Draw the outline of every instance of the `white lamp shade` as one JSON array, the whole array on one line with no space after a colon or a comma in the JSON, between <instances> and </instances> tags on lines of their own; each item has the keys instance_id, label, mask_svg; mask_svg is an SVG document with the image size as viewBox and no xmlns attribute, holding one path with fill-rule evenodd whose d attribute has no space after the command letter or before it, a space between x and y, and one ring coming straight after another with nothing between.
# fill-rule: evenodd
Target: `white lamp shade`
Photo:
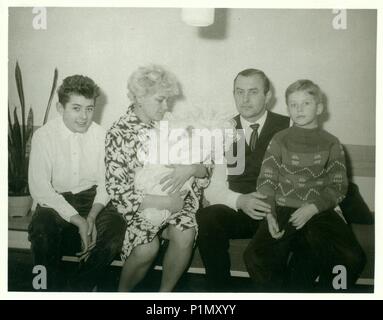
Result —
<instances>
[{"instance_id":1,"label":"white lamp shade","mask_svg":"<svg viewBox=\"0 0 383 320\"><path fill-rule=\"evenodd\" d=\"M210 25L213 24L214 20L215 9L213 8L183 8L182 11L182 20L187 24L193 26L201 27L205 27Z\"/></svg>"}]
</instances>

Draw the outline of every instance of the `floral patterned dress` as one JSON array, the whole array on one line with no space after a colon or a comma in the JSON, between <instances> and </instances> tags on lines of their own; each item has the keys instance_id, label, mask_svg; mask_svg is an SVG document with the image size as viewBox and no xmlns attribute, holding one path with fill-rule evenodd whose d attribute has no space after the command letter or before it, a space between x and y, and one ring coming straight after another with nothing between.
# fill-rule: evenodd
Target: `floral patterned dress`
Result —
<instances>
[{"instance_id":1,"label":"floral patterned dress","mask_svg":"<svg viewBox=\"0 0 383 320\"><path fill-rule=\"evenodd\" d=\"M173 214L165 221L161 225L155 226L138 214L138 210L145 195L139 190L135 188L134 180L136 169L144 166L139 155L145 149L149 136L149 130L154 127L154 122L147 124L142 122L136 115L133 110L133 106L130 106L126 114L121 117L111 128L107 133L106 140L106 188L111 198L112 203L120 214L122 214L127 223L127 227L121 255L122 260L126 260L134 248L139 245L149 243L168 225L173 225L182 231L191 228L197 229L195 214L198 209L198 206L190 193L184 198L184 206L182 210ZM208 178L196 179L192 187L198 198L201 198L202 192L202 188L206 187L209 182Z\"/></svg>"}]
</instances>

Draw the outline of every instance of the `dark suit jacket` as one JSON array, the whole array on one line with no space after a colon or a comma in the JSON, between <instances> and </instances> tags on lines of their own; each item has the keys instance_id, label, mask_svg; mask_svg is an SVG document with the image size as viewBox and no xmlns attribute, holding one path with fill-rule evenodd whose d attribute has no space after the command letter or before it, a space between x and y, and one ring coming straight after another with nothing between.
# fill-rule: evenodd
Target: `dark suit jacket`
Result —
<instances>
[{"instance_id":1,"label":"dark suit jacket","mask_svg":"<svg viewBox=\"0 0 383 320\"><path fill-rule=\"evenodd\" d=\"M229 187L232 191L243 193L250 193L256 191L256 185L263 159L266 149L275 133L289 127L290 119L291 118L268 111L267 117L263 127L259 135L254 151L252 153L249 146L246 142L245 151L245 169L243 173L239 175L234 175L230 174L230 168L234 167L237 164L228 164L229 173L228 177ZM233 118L236 124L236 129L243 129L240 120L240 115L238 115ZM236 143L233 146L235 156L237 150Z\"/></svg>"}]
</instances>

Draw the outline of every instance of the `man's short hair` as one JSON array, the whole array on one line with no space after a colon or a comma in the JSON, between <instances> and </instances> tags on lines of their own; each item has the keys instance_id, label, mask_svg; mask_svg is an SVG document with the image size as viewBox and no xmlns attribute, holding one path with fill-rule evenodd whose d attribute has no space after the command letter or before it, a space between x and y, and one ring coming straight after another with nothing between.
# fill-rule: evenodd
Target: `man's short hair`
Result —
<instances>
[{"instance_id":1,"label":"man's short hair","mask_svg":"<svg viewBox=\"0 0 383 320\"><path fill-rule=\"evenodd\" d=\"M256 69L248 68L250 69L246 69L238 73L234 80L234 86L237 79L240 76L248 77L257 75L261 77L263 81L264 87L264 94L266 94L270 89L270 82L268 78L263 71Z\"/></svg>"},{"instance_id":2,"label":"man's short hair","mask_svg":"<svg viewBox=\"0 0 383 320\"><path fill-rule=\"evenodd\" d=\"M96 99L99 95L99 88L91 78L85 76L79 75L74 75L68 77L64 79L62 84L57 90L59 102L64 106L69 100L72 94L83 96L88 99Z\"/></svg>"},{"instance_id":3,"label":"man's short hair","mask_svg":"<svg viewBox=\"0 0 383 320\"><path fill-rule=\"evenodd\" d=\"M304 91L313 96L317 104L322 103L323 101L323 94L319 86L310 80L305 79L301 79L296 81L290 85L289 86L286 90L285 95L286 105L288 102L288 97L293 93L299 91Z\"/></svg>"}]
</instances>

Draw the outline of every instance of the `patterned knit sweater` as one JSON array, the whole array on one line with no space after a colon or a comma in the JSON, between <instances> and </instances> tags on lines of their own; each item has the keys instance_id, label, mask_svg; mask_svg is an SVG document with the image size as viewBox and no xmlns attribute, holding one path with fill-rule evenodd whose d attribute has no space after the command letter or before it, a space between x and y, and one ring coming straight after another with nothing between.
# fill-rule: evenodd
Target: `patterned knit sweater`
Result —
<instances>
[{"instance_id":1,"label":"patterned knit sweater","mask_svg":"<svg viewBox=\"0 0 383 320\"><path fill-rule=\"evenodd\" d=\"M345 196L348 185L345 163L344 152L340 143L336 137L321 129L305 129L293 126L277 133L271 141L266 151L261 170L257 183L257 190L268 196L267 200L275 210L275 203L280 206L298 208L305 204L314 204L320 212L335 207Z\"/></svg>"}]
</instances>

